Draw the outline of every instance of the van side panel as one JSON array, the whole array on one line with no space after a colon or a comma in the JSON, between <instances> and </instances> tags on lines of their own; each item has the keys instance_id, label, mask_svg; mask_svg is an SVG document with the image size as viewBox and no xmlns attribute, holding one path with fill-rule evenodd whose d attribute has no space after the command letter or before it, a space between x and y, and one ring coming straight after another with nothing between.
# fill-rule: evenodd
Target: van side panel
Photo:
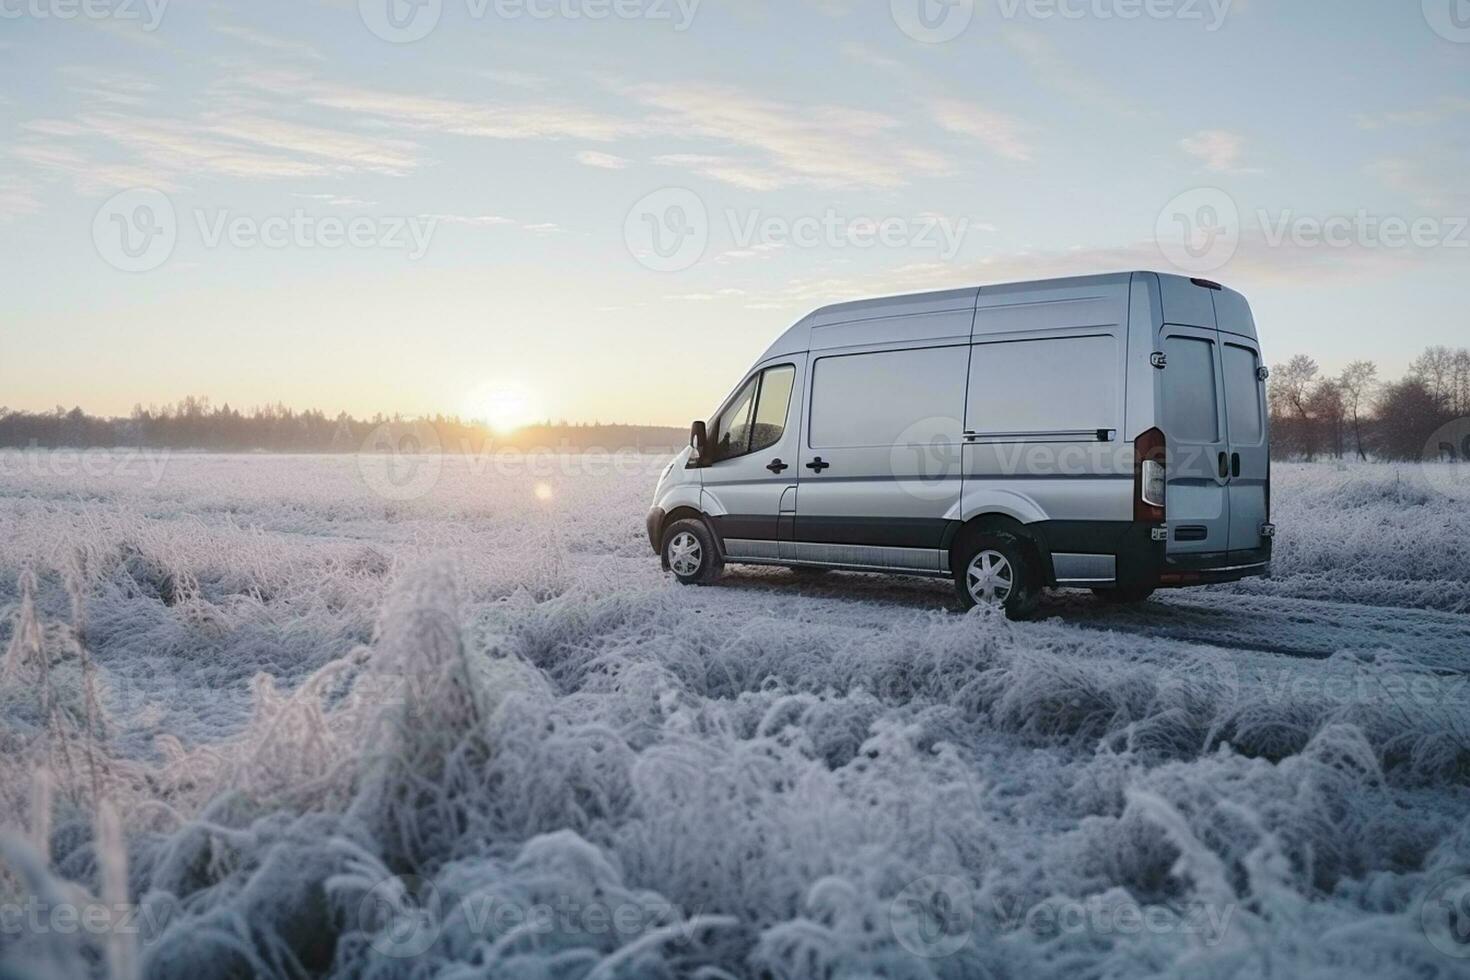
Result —
<instances>
[{"instance_id":1,"label":"van side panel","mask_svg":"<svg viewBox=\"0 0 1470 980\"><path fill-rule=\"evenodd\" d=\"M960 475L956 466L965 393L967 344L972 311L915 316L883 328L904 339L882 345L811 352L809 399L802 427L794 539L794 555L803 560L852 566L902 568L936 573L943 570L943 549L949 528L947 516L960 497ZM937 345L926 335L951 331L962 326L964 334ZM862 337L867 324L858 324L857 335Z\"/></svg>"},{"instance_id":2,"label":"van side panel","mask_svg":"<svg viewBox=\"0 0 1470 980\"><path fill-rule=\"evenodd\" d=\"M1108 522L1131 521L1132 460L1121 435L1125 424L1130 291L1127 278L1101 276L1096 279L983 290L977 303L962 459L964 486L958 517L963 522L984 514L1027 515L1026 524L1059 519Z\"/></svg>"}]
</instances>

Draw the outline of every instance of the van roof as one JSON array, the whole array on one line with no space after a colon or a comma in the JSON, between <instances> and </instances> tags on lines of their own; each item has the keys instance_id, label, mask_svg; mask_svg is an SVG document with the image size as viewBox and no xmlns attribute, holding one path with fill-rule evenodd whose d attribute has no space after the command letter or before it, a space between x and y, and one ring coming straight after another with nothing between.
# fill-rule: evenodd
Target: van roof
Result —
<instances>
[{"instance_id":1,"label":"van roof","mask_svg":"<svg viewBox=\"0 0 1470 980\"><path fill-rule=\"evenodd\" d=\"M1012 282L910 294L878 297L829 305L815 310L788 329L768 350L762 359L810 350L813 328L832 327L881 319L970 310L976 309L981 293L1050 287L1064 288L1128 285L1135 275L1155 275L1167 292L1177 294L1180 288L1206 286L1205 281L1166 273L1138 270L1086 276ZM1209 282L1208 288L1218 288L1243 304L1243 296Z\"/></svg>"}]
</instances>

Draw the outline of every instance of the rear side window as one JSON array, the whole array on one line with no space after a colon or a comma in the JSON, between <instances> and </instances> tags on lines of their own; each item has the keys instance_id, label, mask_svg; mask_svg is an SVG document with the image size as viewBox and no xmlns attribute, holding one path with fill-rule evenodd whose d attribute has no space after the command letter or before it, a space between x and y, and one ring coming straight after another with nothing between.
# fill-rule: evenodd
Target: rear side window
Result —
<instances>
[{"instance_id":1,"label":"rear side window","mask_svg":"<svg viewBox=\"0 0 1470 980\"><path fill-rule=\"evenodd\" d=\"M814 362L809 443L813 449L892 447L901 444L931 444L937 441L956 442L960 439L967 366L964 347L941 347L826 357Z\"/></svg>"},{"instance_id":2,"label":"rear side window","mask_svg":"<svg viewBox=\"0 0 1470 980\"><path fill-rule=\"evenodd\" d=\"M1230 442L1246 445L1258 444L1264 436L1258 371L1259 363L1255 351L1228 343L1223 349L1223 361Z\"/></svg>"},{"instance_id":3,"label":"rear side window","mask_svg":"<svg viewBox=\"0 0 1470 980\"><path fill-rule=\"evenodd\" d=\"M1219 441L1219 426L1214 358L1214 344L1210 341L1188 337L1170 336L1163 342L1168 365L1163 372L1163 406L1164 428L1169 437L1187 443L1214 443Z\"/></svg>"},{"instance_id":4,"label":"rear side window","mask_svg":"<svg viewBox=\"0 0 1470 980\"><path fill-rule=\"evenodd\" d=\"M1087 431L1117 428L1119 368L1116 340L1110 335L990 343L973 346L966 421L969 429L983 435L1016 435Z\"/></svg>"}]
</instances>

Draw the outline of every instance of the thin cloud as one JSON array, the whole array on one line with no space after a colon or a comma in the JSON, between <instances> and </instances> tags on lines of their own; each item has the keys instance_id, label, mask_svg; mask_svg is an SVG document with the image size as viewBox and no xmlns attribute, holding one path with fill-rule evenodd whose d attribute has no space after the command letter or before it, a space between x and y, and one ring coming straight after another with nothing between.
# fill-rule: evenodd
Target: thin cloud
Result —
<instances>
[{"instance_id":1,"label":"thin cloud","mask_svg":"<svg viewBox=\"0 0 1470 980\"><path fill-rule=\"evenodd\" d=\"M1124 116L1136 116L1141 113L1132 102L1109 89L1103 80L1080 69L1074 60L1059 51L1050 39L1033 31L1015 28L1005 32L1004 38L1008 45L1027 62L1038 82L1060 92L1078 105Z\"/></svg>"},{"instance_id":2,"label":"thin cloud","mask_svg":"<svg viewBox=\"0 0 1470 980\"><path fill-rule=\"evenodd\" d=\"M365 209L376 207L379 202L362 200L354 197L327 193L316 193L310 194L296 193L292 196L302 199L314 201L334 208L351 209Z\"/></svg>"},{"instance_id":3,"label":"thin cloud","mask_svg":"<svg viewBox=\"0 0 1470 980\"><path fill-rule=\"evenodd\" d=\"M1259 169L1241 167L1241 159L1244 148L1244 139L1238 134L1223 130L1204 130L1181 140L1179 146L1186 153L1201 161L1210 172L1235 175L1261 173Z\"/></svg>"},{"instance_id":4,"label":"thin cloud","mask_svg":"<svg viewBox=\"0 0 1470 980\"><path fill-rule=\"evenodd\" d=\"M491 215L428 214L420 216L444 224L478 227L497 227L517 224L514 220L506 217Z\"/></svg>"},{"instance_id":5,"label":"thin cloud","mask_svg":"<svg viewBox=\"0 0 1470 980\"><path fill-rule=\"evenodd\" d=\"M325 61L324 56L313 46L301 42L278 37L246 27L230 24L216 24L213 29L215 33L247 42L251 45L277 53L300 59L316 61Z\"/></svg>"},{"instance_id":6,"label":"thin cloud","mask_svg":"<svg viewBox=\"0 0 1470 980\"><path fill-rule=\"evenodd\" d=\"M684 169L701 176L747 190L760 191L776 190L789 184L790 180L779 173L744 162L721 156L693 154L673 154L656 157L654 162L660 165Z\"/></svg>"},{"instance_id":7,"label":"thin cloud","mask_svg":"<svg viewBox=\"0 0 1470 980\"><path fill-rule=\"evenodd\" d=\"M998 155L1015 161L1024 162L1032 159L1032 149L1021 135L1023 127L1019 121L1005 114L971 103L946 98L932 104L931 112L936 122L947 131L977 140Z\"/></svg>"},{"instance_id":8,"label":"thin cloud","mask_svg":"<svg viewBox=\"0 0 1470 980\"><path fill-rule=\"evenodd\" d=\"M326 158L342 169L376 172L391 175L407 174L418 167L416 143L401 140L369 138L350 133L257 116L232 116L213 123L206 128L207 132L242 142L284 150L305 156Z\"/></svg>"},{"instance_id":9,"label":"thin cloud","mask_svg":"<svg viewBox=\"0 0 1470 980\"><path fill-rule=\"evenodd\" d=\"M880 112L836 106L804 105L757 97L733 88L708 85L649 85L630 86L625 93L653 111L650 121L661 133L714 140L762 153L767 159L760 165L784 185L798 184L826 188L859 187L897 188L909 184L915 177L937 175L948 171L948 162L936 153L911 150L904 145L899 121Z\"/></svg>"},{"instance_id":10,"label":"thin cloud","mask_svg":"<svg viewBox=\"0 0 1470 980\"><path fill-rule=\"evenodd\" d=\"M1359 115L1357 121L1360 129L1373 130L1395 126L1421 127L1435 125L1459 115L1470 113L1470 98L1458 97L1445 97L1428 106L1423 106L1408 110Z\"/></svg>"},{"instance_id":11,"label":"thin cloud","mask_svg":"<svg viewBox=\"0 0 1470 980\"><path fill-rule=\"evenodd\" d=\"M321 107L365 116L411 131L434 132L495 139L553 139L572 138L605 143L640 131L638 124L574 106L551 103L534 104L520 101L501 103L464 101L324 82L305 74L284 72L256 72L240 77L242 84L260 91Z\"/></svg>"},{"instance_id":12,"label":"thin cloud","mask_svg":"<svg viewBox=\"0 0 1470 980\"><path fill-rule=\"evenodd\" d=\"M37 189L34 183L14 175L0 173L0 224L11 222L22 216L37 213L42 209L42 204L36 194Z\"/></svg>"},{"instance_id":13,"label":"thin cloud","mask_svg":"<svg viewBox=\"0 0 1470 980\"><path fill-rule=\"evenodd\" d=\"M596 151L583 151L578 153L576 158L578 162L585 166L599 169L618 170L626 169L631 163L628 159L608 153Z\"/></svg>"},{"instance_id":14,"label":"thin cloud","mask_svg":"<svg viewBox=\"0 0 1470 980\"><path fill-rule=\"evenodd\" d=\"M1391 189L1406 196L1417 206L1431 212L1463 216L1470 212L1470 190L1466 187L1464 161L1453 155L1441 152L1412 157L1391 157L1378 160L1368 165L1367 172Z\"/></svg>"}]
</instances>

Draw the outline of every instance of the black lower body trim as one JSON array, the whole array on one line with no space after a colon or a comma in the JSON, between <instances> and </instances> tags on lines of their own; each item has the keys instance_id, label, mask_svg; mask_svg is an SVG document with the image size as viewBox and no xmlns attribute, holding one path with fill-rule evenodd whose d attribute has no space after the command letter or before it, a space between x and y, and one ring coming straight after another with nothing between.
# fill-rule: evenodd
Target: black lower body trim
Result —
<instances>
[{"instance_id":1,"label":"black lower body trim","mask_svg":"<svg viewBox=\"0 0 1470 980\"><path fill-rule=\"evenodd\" d=\"M775 514L767 516L747 515L727 515L710 518L710 522L721 539L731 539L766 541L775 541L779 539L779 517Z\"/></svg>"},{"instance_id":2,"label":"black lower body trim","mask_svg":"<svg viewBox=\"0 0 1470 980\"><path fill-rule=\"evenodd\" d=\"M649 512L646 519L646 527L649 540L655 554L661 554L661 547L662 543L659 539L666 511L659 507L652 507Z\"/></svg>"},{"instance_id":3,"label":"black lower body trim","mask_svg":"<svg viewBox=\"0 0 1470 980\"><path fill-rule=\"evenodd\" d=\"M942 519L827 517L795 516L788 514L767 516L745 515L727 515L710 519L721 538L763 541L800 541L806 543L932 549L947 548L957 523Z\"/></svg>"},{"instance_id":4,"label":"black lower body trim","mask_svg":"<svg viewBox=\"0 0 1470 980\"><path fill-rule=\"evenodd\" d=\"M808 517L798 513L795 524L795 540L810 543L929 549L947 548L955 522L939 518L870 518L848 517Z\"/></svg>"}]
</instances>

